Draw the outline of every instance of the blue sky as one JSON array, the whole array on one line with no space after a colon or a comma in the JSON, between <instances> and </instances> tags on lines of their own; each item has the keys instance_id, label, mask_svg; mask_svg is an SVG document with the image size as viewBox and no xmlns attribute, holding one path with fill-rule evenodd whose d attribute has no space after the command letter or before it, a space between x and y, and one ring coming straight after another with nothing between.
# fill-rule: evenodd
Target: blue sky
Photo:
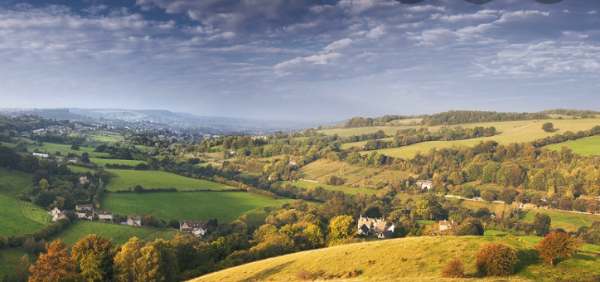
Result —
<instances>
[{"instance_id":1,"label":"blue sky","mask_svg":"<svg viewBox=\"0 0 600 282\"><path fill-rule=\"evenodd\" d=\"M534 111L551 108L571 108L600 109L600 1L578 0L551 1L519 0L426 0L422 1L370 0L309 1L293 0L82 0L26 1L4 0L0 2L0 89L1 107L34 107L139 108L166 109L206 115L296 120L340 120L351 116L368 115L429 113L454 109L477 109L507 111Z\"/></svg>"}]
</instances>

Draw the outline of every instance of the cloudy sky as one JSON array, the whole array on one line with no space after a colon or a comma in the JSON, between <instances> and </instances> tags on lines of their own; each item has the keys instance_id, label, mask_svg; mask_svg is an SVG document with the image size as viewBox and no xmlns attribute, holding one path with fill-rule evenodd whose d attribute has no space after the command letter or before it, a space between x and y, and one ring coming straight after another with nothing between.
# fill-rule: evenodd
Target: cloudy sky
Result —
<instances>
[{"instance_id":1,"label":"cloudy sky","mask_svg":"<svg viewBox=\"0 0 600 282\"><path fill-rule=\"evenodd\" d=\"M486 109L506 111L531 111L552 108L583 108L600 110L600 1L592 0L423 0L201 0L1 0L0 5L0 107L35 107L138 108L167 109L204 115L299 120L337 120L358 115L367 115L427 113L452 109Z\"/></svg>"}]
</instances>

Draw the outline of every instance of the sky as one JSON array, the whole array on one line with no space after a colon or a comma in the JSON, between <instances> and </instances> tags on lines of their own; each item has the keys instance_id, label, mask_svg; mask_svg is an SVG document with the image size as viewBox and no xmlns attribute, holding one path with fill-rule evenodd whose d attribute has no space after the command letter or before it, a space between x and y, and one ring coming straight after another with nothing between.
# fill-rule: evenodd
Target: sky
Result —
<instances>
[{"instance_id":1,"label":"sky","mask_svg":"<svg viewBox=\"0 0 600 282\"><path fill-rule=\"evenodd\" d=\"M77 107L91 108L165 109L202 115L307 121L341 120L350 117L430 113L456 109L511 111L535 111L553 108L600 109L600 1L590 0L273 0L0 0L0 107L35 108Z\"/></svg>"}]
</instances>

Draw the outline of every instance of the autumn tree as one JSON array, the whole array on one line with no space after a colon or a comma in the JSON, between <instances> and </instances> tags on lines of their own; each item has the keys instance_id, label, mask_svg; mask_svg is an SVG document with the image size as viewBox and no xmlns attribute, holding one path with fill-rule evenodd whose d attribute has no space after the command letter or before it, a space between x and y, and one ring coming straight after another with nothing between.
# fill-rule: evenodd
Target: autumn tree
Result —
<instances>
[{"instance_id":1,"label":"autumn tree","mask_svg":"<svg viewBox=\"0 0 600 282\"><path fill-rule=\"evenodd\" d=\"M330 220L329 227L329 244L333 245L341 243L351 238L353 233L353 218L348 215L342 215L334 217Z\"/></svg>"},{"instance_id":2,"label":"autumn tree","mask_svg":"<svg viewBox=\"0 0 600 282\"><path fill-rule=\"evenodd\" d=\"M30 273L29 282L52 282L74 280L77 275L77 268L75 263L69 254L67 247L62 241L56 240L48 245L47 252L41 254L35 264L33 264L29 269Z\"/></svg>"},{"instance_id":3,"label":"autumn tree","mask_svg":"<svg viewBox=\"0 0 600 282\"><path fill-rule=\"evenodd\" d=\"M560 231L556 231L548 234L536 247L536 249L539 253L541 258L547 263L554 266L555 265L562 260L569 258L576 253L580 245L580 243L577 239L573 238L565 232Z\"/></svg>"},{"instance_id":4,"label":"autumn tree","mask_svg":"<svg viewBox=\"0 0 600 282\"><path fill-rule=\"evenodd\" d=\"M167 281L176 281L176 276L178 271L177 260L174 252L167 241L162 239L158 239L148 243L140 250L140 256L136 259L134 268L135 268L135 281L146 281L150 282Z\"/></svg>"},{"instance_id":5,"label":"autumn tree","mask_svg":"<svg viewBox=\"0 0 600 282\"><path fill-rule=\"evenodd\" d=\"M131 282L136 281L137 272L135 267L136 259L142 256L140 252L144 244L140 239L136 237L132 237L123 245L121 247L114 257L114 280L120 282Z\"/></svg>"},{"instance_id":6,"label":"autumn tree","mask_svg":"<svg viewBox=\"0 0 600 282\"><path fill-rule=\"evenodd\" d=\"M114 252L112 243L110 240L91 234L79 240L72 248L72 257L86 281L96 281L111 280L113 272L113 258ZM83 273L88 273L92 276L87 276Z\"/></svg>"},{"instance_id":7,"label":"autumn tree","mask_svg":"<svg viewBox=\"0 0 600 282\"><path fill-rule=\"evenodd\" d=\"M506 276L512 274L518 261L518 258L515 250L502 244L489 244L482 247L479 252L476 259L476 265L479 275L496 276Z\"/></svg>"},{"instance_id":8,"label":"autumn tree","mask_svg":"<svg viewBox=\"0 0 600 282\"><path fill-rule=\"evenodd\" d=\"M465 277L464 270L464 266L461 260L457 258L455 258L448 262L448 263L444 268L442 272L442 276L446 278L461 278Z\"/></svg>"}]
</instances>

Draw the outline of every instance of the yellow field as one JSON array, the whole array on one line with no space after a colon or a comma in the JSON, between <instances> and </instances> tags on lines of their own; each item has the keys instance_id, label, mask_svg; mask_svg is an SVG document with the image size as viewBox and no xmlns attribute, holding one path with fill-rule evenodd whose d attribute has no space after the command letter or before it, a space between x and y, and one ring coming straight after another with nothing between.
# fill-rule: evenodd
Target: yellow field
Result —
<instances>
[{"instance_id":1,"label":"yellow field","mask_svg":"<svg viewBox=\"0 0 600 282\"><path fill-rule=\"evenodd\" d=\"M307 281L313 280L342 281L462 281L442 279L441 274L442 269L451 259L458 258L463 261L467 275L473 277L475 270L475 256L481 246L491 242L506 244L519 250L530 250L541 237L519 237L508 235L489 235L478 237L416 237L351 244L316 250L307 251L273 258L255 262L217 272L198 278L192 281ZM522 261L525 265L516 275L498 280L498 278L480 279L476 281L575 281L590 281L600 273L600 260L597 256L599 246L586 245L583 252L571 259L560 263L553 268L531 261Z\"/></svg>"},{"instance_id":2,"label":"yellow field","mask_svg":"<svg viewBox=\"0 0 600 282\"><path fill-rule=\"evenodd\" d=\"M394 135L398 130L418 127L416 126L398 125L400 126L378 126L368 127L346 128L336 128L319 130L318 132L328 135L337 135L341 137L347 137L366 134L374 133L380 130L384 131L386 135Z\"/></svg>"},{"instance_id":3,"label":"yellow field","mask_svg":"<svg viewBox=\"0 0 600 282\"><path fill-rule=\"evenodd\" d=\"M595 126L600 125L600 119L595 118L593 119L563 119L541 120L521 121L499 122L465 124L460 126L467 128L479 126L486 127L494 126L501 133L495 136L455 141L437 141L425 142L403 147L377 150L380 153L394 157L405 158L409 158L413 157L418 153L426 153L435 148L437 149L454 147L459 146L473 146L483 141L493 140L503 144L529 142L557 134L561 134L567 131L571 131L575 132L590 129ZM558 130L555 132L549 133L542 130L542 124L546 122L552 122ZM439 129L439 126L429 128L433 131Z\"/></svg>"},{"instance_id":4,"label":"yellow field","mask_svg":"<svg viewBox=\"0 0 600 282\"><path fill-rule=\"evenodd\" d=\"M326 183L328 177L333 175L341 177L347 180L345 186L374 188L381 183L388 183L407 176L406 172L396 170L380 168L369 168L351 165L345 162L339 161L332 161L324 159L321 159L304 166L301 170L305 179L318 181L320 183Z\"/></svg>"}]
</instances>

